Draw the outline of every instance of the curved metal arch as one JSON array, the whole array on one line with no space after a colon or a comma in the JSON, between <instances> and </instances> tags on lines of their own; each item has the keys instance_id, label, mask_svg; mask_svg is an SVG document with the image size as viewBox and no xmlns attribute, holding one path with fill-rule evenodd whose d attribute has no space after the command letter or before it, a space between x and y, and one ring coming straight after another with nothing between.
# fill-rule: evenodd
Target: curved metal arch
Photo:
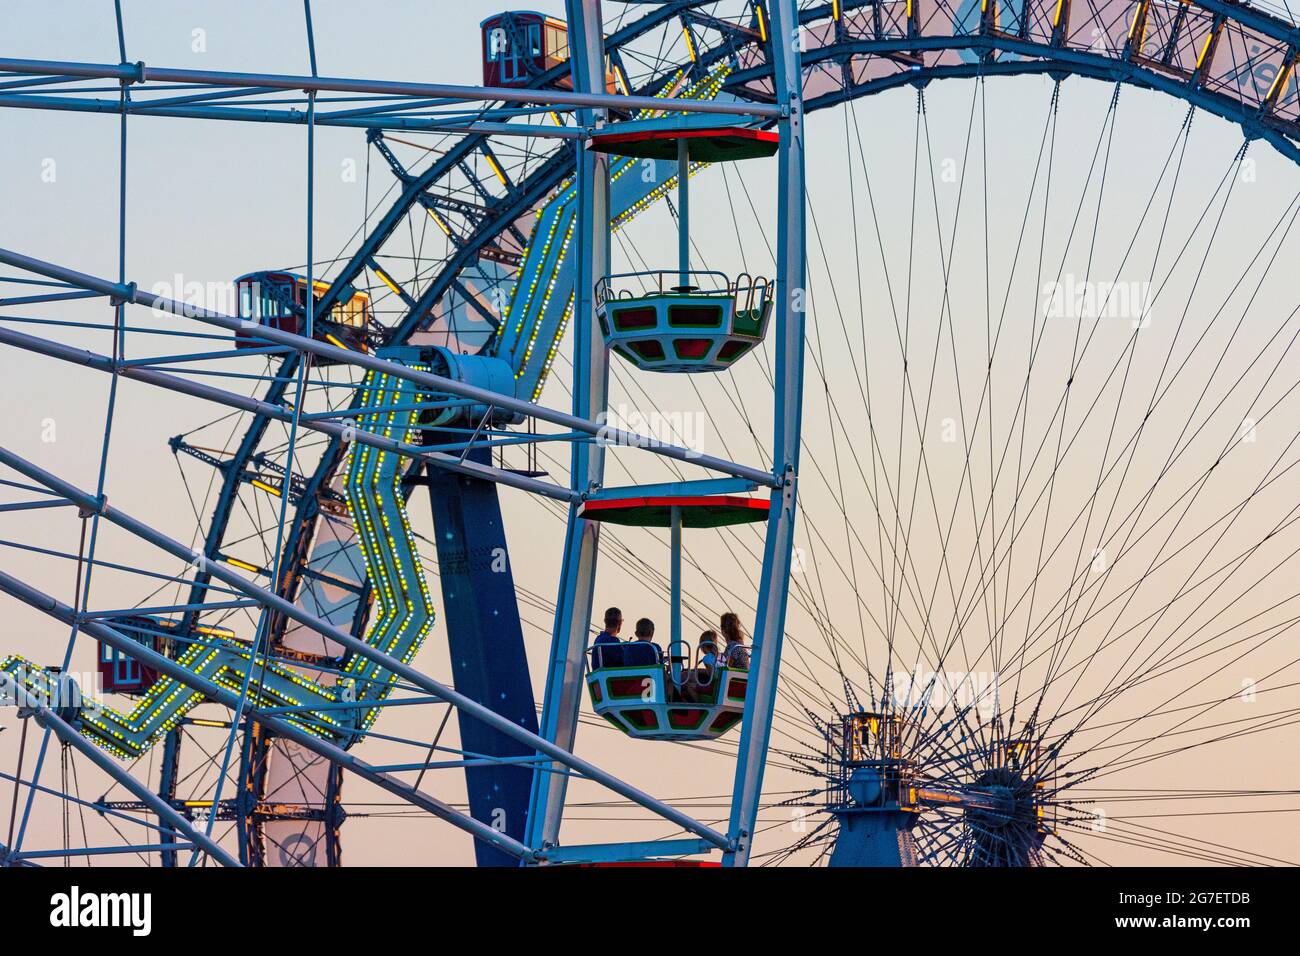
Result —
<instances>
[{"instance_id":1,"label":"curved metal arch","mask_svg":"<svg viewBox=\"0 0 1300 956\"><path fill-rule=\"evenodd\" d=\"M1246 110L1238 100L1173 79L1167 74L1110 56L1060 48L990 34L926 39L911 48L932 51L970 51L988 55L1003 52L1037 59L993 60L928 67L876 79L807 100L810 111L911 84L919 88L940 79L1047 74L1058 78L1073 75L1135 86L1168 94L1241 127L1247 139L1264 139L1285 156L1300 165L1300 128L1293 123L1283 125L1266 114ZM859 41L832 48L837 56L880 55L905 52L896 41ZM829 53L821 58L821 63L832 58Z\"/></svg>"},{"instance_id":2,"label":"curved metal arch","mask_svg":"<svg viewBox=\"0 0 1300 956\"><path fill-rule=\"evenodd\" d=\"M989 17L981 17L978 32L962 31L972 0L955 9L941 1L925 27L938 23L936 36L915 31L891 37L879 29L880 40L842 39L801 54L806 75L829 62L847 63L860 56L964 52L976 54L975 62L955 64L936 62L805 99L806 109L815 110L903 85L924 85L936 79L1002 75L1078 75L1109 81L1116 81L1165 92L1242 126L1247 138L1263 138L1289 158L1300 164L1300 91L1292 95L1298 120L1287 120L1269 112L1283 97L1272 97L1265 108L1250 109L1245 102L1206 87L1202 81L1182 82L1133 60L1128 44L1123 52L1097 53L1070 47L1065 25L1057 42L1044 43L1028 39L1029 10L1035 5L1068 10L1070 0L1021 0L1021 36L1010 36L991 27ZM434 278L417 306L411 308L392 336L393 343L404 342L478 252L522 213L527 207L563 180L571 172L558 155L523 185L532 196L503 205L496 216L484 222ZM1175 0L1165 6L1199 9L1222 19L1224 29L1233 22L1286 45L1285 70L1278 86L1283 89L1296 80L1293 69L1300 49L1300 29L1255 8L1219 0ZM615 56L620 48L674 17L689 19L692 8L705 5L702 0L682 0L664 5L607 38L607 49ZM842 0L805 8L799 15L801 27L841 23L851 13L902 5L906 0ZM765 53L760 65L736 71L724 85L724 91L743 98L764 99L750 84L772 75ZM693 63L680 65L696 74L742 52L731 39L699 52ZM1148 9L1153 0L1101 0L1101 8ZM635 92L649 96L663 89L674 71L667 70ZM544 86L568 72L563 64L536 78L533 83ZM1241 74L1254 65L1271 66L1262 54L1233 72ZM474 137L464 152L471 152L490 136ZM364 257L356 256L336 283L351 272ZM1021 59L998 60L999 53L1011 54ZM751 44L759 49L767 47L755 37ZM954 27L944 36L944 23Z\"/></svg>"}]
</instances>

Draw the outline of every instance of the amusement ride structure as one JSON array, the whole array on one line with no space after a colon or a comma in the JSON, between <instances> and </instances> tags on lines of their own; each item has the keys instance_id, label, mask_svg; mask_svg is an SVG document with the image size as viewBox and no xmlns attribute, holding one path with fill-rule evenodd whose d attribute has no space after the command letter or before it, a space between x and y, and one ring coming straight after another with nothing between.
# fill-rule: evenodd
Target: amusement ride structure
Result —
<instances>
[{"instance_id":1,"label":"amusement ride structure","mask_svg":"<svg viewBox=\"0 0 1300 956\"><path fill-rule=\"evenodd\" d=\"M207 72L132 61L118 2L119 63L0 58L0 108L116 114L121 124L121 201L126 211L127 129L162 118L302 126L306 140L307 252L303 265L248 262L226 310L151 291L127 270L125 224L112 278L0 247L0 344L7 361L102 373L109 390L95 482L73 482L4 441L0 592L58 623L39 651L0 644L5 713L0 856L9 867L130 857L162 865L340 865L345 831L371 816L355 787L469 834L479 866L680 862L1005 866L1103 862L1106 848L1222 863L1274 863L1293 850L1178 831L1107 807L1186 808L1190 817L1294 812L1294 773L1238 781L1204 773L1214 750L1294 725L1296 588L1296 315L1269 299L1300 203L1300 190L1272 186L1271 218L1217 285L1202 277L1254 140L1283 171L1300 162L1300 29L1286 11L1221 0L680 0L662 3L567 0L565 17L498 10L482 22L482 87L335 77L318 73L310 0L304 3L309 74ZM167 439L199 525L194 538L114 499L131 464L113 453L124 389L146 389L222 416ZM1125 86L1181 99L1187 115L1158 150L1150 199L1119 225L1103 203ZM343 255L327 260L313 250L315 136L329 126L366 141L367 217ZM985 84L1032 75L1049 91L1032 165L991 186ZM669 623L649 657L593 643L612 570L661 595ZM910 183L873 183L856 102L886 92L908 97ZM927 98L940 78L969 99L955 208L941 204ZM1071 194L1058 118L1067 77L1106 92L1101 130ZM1119 281L1043 313L1042 290L1110 252L1143 278L1132 323L1111 307ZM1220 141L1232 130L1223 181L1177 205L1195 117ZM722 441L719 455L619 411L630 395L646 410L698 403ZM807 183L810 114L844 115L841 182ZM726 793L685 799L668 784L678 754L716 761ZM749 639L738 655L687 632L734 608ZM46 560L75 582L71 604L30 583L23 562ZM652 754L657 788L609 767L612 748ZM553 600L523 583L522 556L555 571ZM973 242L982 301L957 293L959 268ZM941 266L929 288L913 272L930 240ZM880 220L892 189L910 203L912 222ZM1011 210L1012 240L988 239L999 205ZM576 828L584 810L613 808L614 825ZM819 188L853 227L833 236ZM543 658L526 645L537 613L549 647ZM72 671L89 645L98 666L92 680ZM108 780L101 794L82 788L76 769ZM46 533L57 522L75 531L75 550ZM1199 773L1142 776L1162 761ZM960 217L984 217L980 240Z\"/></svg>"}]
</instances>

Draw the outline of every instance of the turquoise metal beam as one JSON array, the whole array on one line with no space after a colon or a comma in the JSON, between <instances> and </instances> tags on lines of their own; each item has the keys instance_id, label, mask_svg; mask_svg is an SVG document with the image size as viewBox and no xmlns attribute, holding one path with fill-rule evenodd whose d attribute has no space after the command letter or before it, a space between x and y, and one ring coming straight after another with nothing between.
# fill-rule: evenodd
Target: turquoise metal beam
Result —
<instances>
[{"instance_id":1,"label":"turquoise metal beam","mask_svg":"<svg viewBox=\"0 0 1300 956\"><path fill-rule=\"evenodd\" d=\"M575 154L577 211L573 335L573 418L580 421L603 417L607 406L609 359L597 321L595 288L598 279L610 271L609 158L580 144ZM593 605L601 523L583 519L575 502L570 504L539 732L551 745L573 751L583 693L583 678ZM605 62L601 0L567 0L571 76L574 90L589 91L604 83ZM567 774L549 773L550 765L536 768L530 794L526 843L541 850L558 844L568 783ZM598 443L575 443L572 447L570 470L571 490L580 494L603 483L605 449ZM578 118L585 125L603 125L604 115L585 110Z\"/></svg>"},{"instance_id":2,"label":"turquoise metal beam","mask_svg":"<svg viewBox=\"0 0 1300 956\"><path fill-rule=\"evenodd\" d=\"M584 133L578 129L515 123L471 122L451 122L430 117L381 115L373 118L361 116L332 117L327 114L316 118L316 125L357 129L423 132L440 132L471 135L516 136L567 140L579 139ZM297 125L306 125L306 113L301 110L276 110L246 106L237 107L203 106L147 108L147 103L136 101L124 110L131 115L209 120ZM28 94L0 95L0 108L115 114L124 112L121 101L116 99L93 99L70 97L41 97Z\"/></svg>"},{"instance_id":3,"label":"turquoise metal beam","mask_svg":"<svg viewBox=\"0 0 1300 956\"><path fill-rule=\"evenodd\" d=\"M684 288L690 284L689 180L690 176L689 141L683 137L677 141L678 227L679 285Z\"/></svg>"},{"instance_id":4,"label":"turquoise metal beam","mask_svg":"<svg viewBox=\"0 0 1300 956\"><path fill-rule=\"evenodd\" d=\"M523 103L560 107L619 109L629 111L649 109L765 117L776 117L781 111L778 107L734 102L710 102L565 90L528 88L499 88L328 77L187 70L145 66L144 62L116 64L0 58L0 72L30 75L113 79L133 84L153 82L192 84L240 88L255 87L308 92L323 91L424 98L432 97L471 102L484 101Z\"/></svg>"},{"instance_id":5,"label":"turquoise metal beam","mask_svg":"<svg viewBox=\"0 0 1300 956\"><path fill-rule=\"evenodd\" d=\"M604 487L586 495L586 500L617 500L644 497L692 497L704 495L719 495L750 492L757 489L756 483L737 478L723 478L629 486Z\"/></svg>"},{"instance_id":6,"label":"turquoise metal beam","mask_svg":"<svg viewBox=\"0 0 1300 956\"><path fill-rule=\"evenodd\" d=\"M506 485L566 502L572 500L572 492L557 485L458 457L441 453L361 429L347 428L337 422L302 416L298 422L301 427L333 436L347 435L353 440L383 451L392 451L409 458L418 458L436 467ZM252 413L269 419L290 422L293 413L282 406L233 393L154 369L132 366L125 367L118 363L117 371L120 376ZM113 372L114 364L110 357L0 327L0 343L105 372Z\"/></svg>"},{"instance_id":7,"label":"turquoise metal beam","mask_svg":"<svg viewBox=\"0 0 1300 956\"><path fill-rule=\"evenodd\" d=\"M10 861L68 857L88 857L108 855L121 855L153 852L187 850L194 848L191 843L177 843L173 842L138 845L124 845L30 851L22 851L10 857Z\"/></svg>"},{"instance_id":8,"label":"turquoise metal beam","mask_svg":"<svg viewBox=\"0 0 1300 956\"><path fill-rule=\"evenodd\" d=\"M692 839L669 840L550 847L540 855L548 863L585 863L618 862L696 855L710 852L713 848L705 841Z\"/></svg>"},{"instance_id":9,"label":"turquoise metal beam","mask_svg":"<svg viewBox=\"0 0 1300 956\"><path fill-rule=\"evenodd\" d=\"M777 123L780 139L777 161L778 188L776 266L773 464L781 485L778 495L773 495L766 535L745 707L737 758L728 833L735 849L724 855L724 866L746 866L752 849L778 686L778 673L785 626L794 531L802 404L806 297L804 129L798 12L795 0L773 0L769 4L772 35L771 50L776 96L787 114Z\"/></svg>"}]
</instances>

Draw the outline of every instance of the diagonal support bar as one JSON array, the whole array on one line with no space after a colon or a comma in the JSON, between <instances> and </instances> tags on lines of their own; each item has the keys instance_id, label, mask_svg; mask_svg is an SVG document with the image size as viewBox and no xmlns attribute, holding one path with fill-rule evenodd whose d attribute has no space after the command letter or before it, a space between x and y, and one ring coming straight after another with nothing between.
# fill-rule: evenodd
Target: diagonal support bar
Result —
<instances>
[{"instance_id":1,"label":"diagonal support bar","mask_svg":"<svg viewBox=\"0 0 1300 956\"><path fill-rule=\"evenodd\" d=\"M526 846L444 803L382 772L338 747L308 733L281 718L244 703L243 709L248 718L271 728L278 735L289 739L366 779L395 795L520 859L530 858L532 854ZM97 621L82 620L80 630L231 708L240 706L239 695L191 672L173 660ZM49 711L47 724L54 733L75 746L188 837L207 849L208 838L194 829L164 801L114 764L113 760L87 741L63 720ZM0 571L0 590L70 625L77 615L72 608ZM215 853L224 861L231 859L214 845ZM233 860L226 865L240 865Z\"/></svg>"},{"instance_id":2,"label":"diagonal support bar","mask_svg":"<svg viewBox=\"0 0 1300 956\"><path fill-rule=\"evenodd\" d=\"M423 460L438 468L568 502L578 496L568 489L552 483L531 478L465 458L434 451L361 429L348 428L337 422L301 415L298 421L299 427L338 437L349 438L377 449ZM117 363L117 373L123 377L287 423L292 421L294 413L282 406L245 396L154 369ZM0 327L0 343L97 370L112 373L115 364L111 357Z\"/></svg>"},{"instance_id":3,"label":"diagonal support bar","mask_svg":"<svg viewBox=\"0 0 1300 956\"><path fill-rule=\"evenodd\" d=\"M552 409L509 395L474 386L369 355L263 325L255 325L257 338L314 354L340 364L347 364L414 382L429 391L453 394L487 406L518 413L596 437L608 443L641 448L660 455L751 480L766 487L782 487L782 480L771 473L616 428L586 418ZM82 288L107 294L115 301L129 302L185 318L193 319L234 332L250 329L247 321L213 312L138 290L134 283L121 284L0 248L0 262Z\"/></svg>"},{"instance_id":4,"label":"diagonal support bar","mask_svg":"<svg viewBox=\"0 0 1300 956\"><path fill-rule=\"evenodd\" d=\"M256 600L259 604L300 623L407 680L411 684L473 716L484 723L550 757L556 761L724 850L732 845L726 836L564 749L516 725L499 714L345 631L313 616L282 597L252 583L225 566L210 561L179 542L50 473L5 448L0 448L0 462L71 500L90 513L94 513L186 562L205 561L205 569L215 578ZM133 642L127 653L144 659L136 649L141 646Z\"/></svg>"}]
</instances>

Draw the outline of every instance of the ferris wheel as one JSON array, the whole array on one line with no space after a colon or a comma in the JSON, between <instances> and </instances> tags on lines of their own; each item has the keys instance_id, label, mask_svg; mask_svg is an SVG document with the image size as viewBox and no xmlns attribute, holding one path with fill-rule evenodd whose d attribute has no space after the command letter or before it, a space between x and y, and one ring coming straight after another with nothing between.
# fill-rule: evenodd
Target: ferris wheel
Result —
<instances>
[{"instance_id":1,"label":"ferris wheel","mask_svg":"<svg viewBox=\"0 0 1300 956\"><path fill-rule=\"evenodd\" d=\"M1013 866L1178 860L1255 865L1296 860L1300 850L1270 838L1300 792L1290 768L1266 757L1294 724L1296 313L1285 267L1299 204L1300 32L1288 11L1227 2L959 3L755 0L649 3L572 0L564 15L484 10L481 88L337 78L318 68L309 3L310 75L232 74L133 64L119 15L120 64L0 60L0 106L119 114L125 205L128 129L167 118L302 125L309 172L324 133L365 140L364 213L352 237L321 254L316 223L328 215L306 171L306 250L243 265L224 302L130 276L123 235L115 278L1 248L0 343L54 375L95 373L109 384L90 478L72 480L24 449L0 449L13 526L0 576L8 601L62 623L0 657L18 719L0 737L12 796L1 842L7 866L125 854L160 864L331 865L403 850L482 865L674 863ZM156 442L177 464L146 491L114 442L158 427L131 417L137 391L181 403L190 424ZM30 581L67 578L71 604Z\"/></svg>"}]
</instances>

